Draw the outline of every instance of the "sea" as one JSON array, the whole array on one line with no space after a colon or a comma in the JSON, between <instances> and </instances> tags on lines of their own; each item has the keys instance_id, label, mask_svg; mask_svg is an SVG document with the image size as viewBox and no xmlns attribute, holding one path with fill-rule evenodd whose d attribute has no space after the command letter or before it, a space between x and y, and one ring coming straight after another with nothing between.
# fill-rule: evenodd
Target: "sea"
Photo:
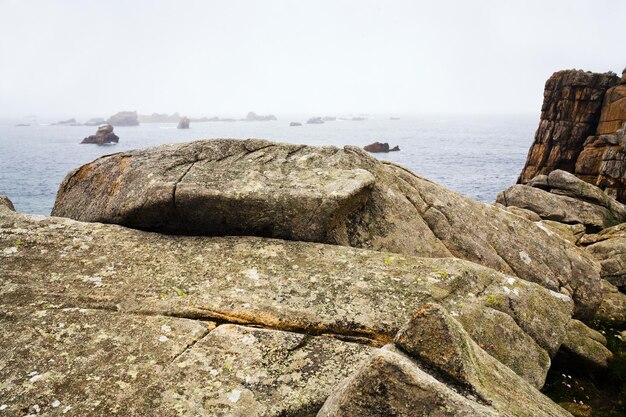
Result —
<instances>
[{"instance_id":1,"label":"sea","mask_svg":"<svg viewBox=\"0 0 626 417\"><path fill-rule=\"evenodd\" d=\"M539 120L539 115L491 116L428 115L403 117L396 121L386 117L371 117L361 121L339 120L318 124L306 124L307 117L281 117L275 121L251 121L191 123L190 129L177 129L175 123L153 123L130 127L116 127L115 132L120 138L119 144L104 146L79 144L83 138L95 133L96 126L65 126L31 122L31 126L16 126L16 121L0 122L0 195L8 195L18 211L36 214L50 214L59 185L69 171L106 154L167 144L214 138L258 138L281 142L319 146L332 145L337 146L352 145L361 147L376 141L400 146L400 151L374 155L378 158L400 163L416 173L470 198L484 202L494 202L497 193L514 184L523 166ZM289 122L301 122L302 126L289 126Z\"/></svg>"}]
</instances>

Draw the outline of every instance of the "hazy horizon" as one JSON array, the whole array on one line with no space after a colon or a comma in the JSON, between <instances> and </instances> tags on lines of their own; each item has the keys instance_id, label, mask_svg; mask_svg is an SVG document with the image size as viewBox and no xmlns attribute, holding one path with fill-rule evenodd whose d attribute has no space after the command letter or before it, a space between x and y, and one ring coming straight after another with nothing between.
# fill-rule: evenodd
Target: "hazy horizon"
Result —
<instances>
[{"instance_id":1,"label":"hazy horizon","mask_svg":"<svg viewBox=\"0 0 626 417\"><path fill-rule=\"evenodd\" d=\"M626 16L626 3L615 0L596 1L566 0L514 2L487 0L477 5L459 1L423 2L322 1L316 2L286 1L261 2L171 1L120 2L22 1L0 0L0 119L20 118L32 114L47 120L70 118L107 117L120 110L136 110L141 114L178 112L190 116L244 117L249 110L262 114L319 116L357 114L411 115L422 114L539 114L545 80L556 70L576 68L592 71L620 73L626 63L618 51L623 50L623 29L618 22L608 22L607 16Z\"/></svg>"}]
</instances>

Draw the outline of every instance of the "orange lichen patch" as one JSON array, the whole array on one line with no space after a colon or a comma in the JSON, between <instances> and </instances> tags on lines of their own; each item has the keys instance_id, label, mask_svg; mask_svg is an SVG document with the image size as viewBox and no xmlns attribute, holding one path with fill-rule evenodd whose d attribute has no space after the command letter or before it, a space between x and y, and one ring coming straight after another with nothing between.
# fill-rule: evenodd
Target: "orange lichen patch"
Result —
<instances>
[{"instance_id":1,"label":"orange lichen patch","mask_svg":"<svg viewBox=\"0 0 626 417\"><path fill-rule=\"evenodd\" d=\"M123 180L123 174L127 167L130 161L131 157L121 157L116 171L116 176L109 187L107 192L110 197L115 194L119 191L120 187L123 183L122 178Z\"/></svg>"},{"instance_id":2,"label":"orange lichen patch","mask_svg":"<svg viewBox=\"0 0 626 417\"><path fill-rule=\"evenodd\" d=\"M73 177L74 181L79 182L85 180L88 176L90 171L92 170L93 166L91 163L87 163L79 168L77 172Z\"/></svg>"}]
</instances>

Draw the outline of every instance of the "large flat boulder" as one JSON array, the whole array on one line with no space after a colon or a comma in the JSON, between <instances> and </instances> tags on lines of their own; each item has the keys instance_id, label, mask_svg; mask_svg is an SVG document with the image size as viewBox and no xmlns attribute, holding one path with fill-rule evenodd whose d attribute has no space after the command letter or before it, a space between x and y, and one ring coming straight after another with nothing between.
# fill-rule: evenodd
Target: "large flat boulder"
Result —
<instances>
[{"instance_id":1,"label":"large flat boulder","mask_svg":"<svg viewBox=\"0 0 626 417\"><path fill-rule=\"evenodd\" d=\"M374 159L358 148L314 147L276 143L258 140L213 140L166 146L111 155L96 160L68 174L58 192L53 214L84 221L114 223L140 229L177 234L208 235L248 235L335 244L426 257L457 257L472 261L570 295L576 302L576 317L591 317L598 305L599 274L592 259L569 243L548 234L528 220L498 208L473 201L417 176L402 167Z\"/></svg>"},{"instance_id":2,"label":"large flat boulder","mask_svg":"<svg viewBox=\"0 0 626 417\"><path fill-rule=\"evenodd\" d=\"M17 307L27 306L34 301L62 308L100 309L135 314L153 314L252 325L313 335L326 334L379 346L390 341L415 309L426 302L437 302L454 314L480 343L491 348L490 353L536 386L541 386L549 365L549 356L555 354L565 337L573 306L570 298L537 285L470 262L452 258L433 259L398 255L332 245L249 237L212 238L162 235L98 223L84 223L62 218L23 215L0 207L0 289L4 304ZM482 325L495 319L507 325L505 333L495 325ZM527 355L527 361L520 361L520 351Z\"/></svg>"}]
</instances>

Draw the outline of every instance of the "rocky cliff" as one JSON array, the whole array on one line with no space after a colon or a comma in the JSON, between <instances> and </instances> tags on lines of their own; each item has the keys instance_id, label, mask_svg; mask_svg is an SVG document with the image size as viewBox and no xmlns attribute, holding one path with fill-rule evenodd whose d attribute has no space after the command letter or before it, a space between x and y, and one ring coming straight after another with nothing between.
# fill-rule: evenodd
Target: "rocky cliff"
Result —
<instances>
[{"instance_id":1,"label":"rocky cliff","mask_svg":"<svg viewBox=\"0 0 626 417\"><path fill-rule=\"evenodd\" d=\"M525 184L537 175L547 174L556 169L564 170L575 174L584 180L605 190L614 198L625 202L626 167L622 126L626 121L626 70L621 79L612 73L599 74L573 70L555 72L546 83L540 124L523 170L519 178L520 183Z\"/></svg>"}]
</instances>

